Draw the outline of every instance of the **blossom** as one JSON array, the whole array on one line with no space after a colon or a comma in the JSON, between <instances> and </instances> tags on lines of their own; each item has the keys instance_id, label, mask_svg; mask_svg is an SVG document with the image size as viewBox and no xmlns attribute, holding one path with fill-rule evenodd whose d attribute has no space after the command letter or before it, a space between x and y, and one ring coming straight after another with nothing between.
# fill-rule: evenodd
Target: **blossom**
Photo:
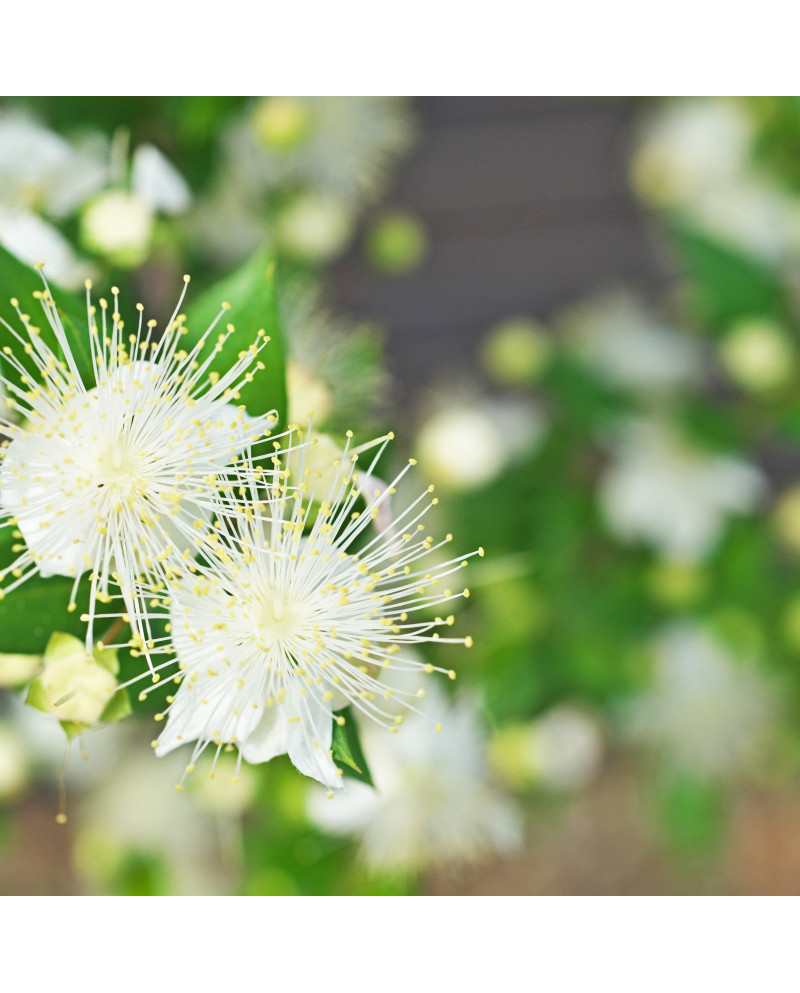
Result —
<instances>
[{"instance_id":1,"label":"blossom","mask_svg":"<svg viewBox=\"0 0 800 993\"><path fill-rule=\"evenodd\" d=\"M266 190L293 183L321 194L340 197L353 203L374 201L384 190L392 160L406 151L411 144L412 126L407 104L399 98L366 96L317 96L313 97L265 97L255 103L247 116L233 126L224 139L234 175L252 190ZM291 128L292 141L287 143L285 123L292 109L294 122L301 121ZM280 111L281 129L276 129L276 109Z\"/></svg>"},{"instance_id":2,"label":"blossom","mask_svg":"<svg viewBox=\"0 0 800 993\"><path fill-rule=\"evenodd\" d=\"M632 175L634 186L645 201L658 208L676 210L709 233L770 262L796 254L800 234L796 201L766 174L759 173L752 151L754 141L753 126L744 110L733 101L716 98L684 99L661 104L644 123L640 145L633 158Z\"/></svg>"},{"instance_id":3,"label":"blossom","mask_svg":"<svg viewBox=\"0 0 800 993\"><path fill-rule=\"evenodd\" d=\"M700 561L710 553L720 538L728 515L745 513L754 509L763 492L764 480L759 470L742 460L716 454L707 454L692 448L670 427L656 420L632 419L619 424L611 441L613 461L601 479L599 493L602 509L610 529L623 541L642 540L666 557L689 563Z\"/></svg>"},{"instance_id":4,"label":"blossom","mask_svg":"<svg viewBox=\"0 0 800 993\"><path fill-rule=\"evenodd\" d=\"M32 265L44 259L53 278L69 289L78 288L86 274L86 266L80 261L67 240L46 218L60 219L69 215L106 182L108 168L93 139L73 144L26 115L13 113L0 115L0 244L23 261Z\"/></svg>"},{"instance_id":5,"label":"blossom","mask_svg":"<svg viewBox=\"0 0 800 993\"><path fill-rule=\"evenodd\" d=\"M397 692L381 684L374 675L387 668L424 674L448 671L419 661L409 653L415 644L431 641L471 645L471 638L440 637L439 628L453 625L454 617L431 616L436 609L469 593L468 589L451 589L444 580L466 566L468 555L444 560L437 554L453 539L450 534L436 543L421 520L437 500L428 487L401 512L381 515L409 463L388 487L378 483L372 472L389 439L383 438L365 473L355 469L363 449L350 449L351 437L325 473L305 465L305 451L290 450L285 460L276 456L260 490L253 481L250 506L244 508L226 492L219 493L214 524L204 535L201 558L188 564L186 575L170 577L161 596L170 613L170 632L151 654L165 653L170 657L157 668L179 664L177 693L167 697L166 725L155 746L160 757L185 742L196 741L188 772L208 744L238 746L239 759L258 764L285 752L300 771L332 788L341 787L341 773L331 755L334 710L349 704L389 730L397 731L403 720L390 701L398 700L412 712L425 688Z\"/></svg>"},{"instance_id":6,"label":"blossom","mask_svg":"<svg viewBox=\"0 0 800 993\"><path fill-rule=\"evenodd\" d=\"M125 611L121 619L130 621L136 641L147 640L143 589L134 593L134 581L144 574L163 579L172 556L192 546L197 526L207 517L213 488L245 477L247 464L229 465L247 445L267 444L271 416L248 420L243 407L233 405L240 387L262 363L257 356L268 339L262 332L222 376L208 368L235 328L230 323L207 355L203 355L208 336L227 309L227 303L201 340L188 352L179 348L186 322L178 313L190 278L185 276L184 290L162 336L157 339L155 321L144 322L141 303L135 333L128 334L119 310L118 291L113 287L113 309L101 298L99 320L87 281L88 345L92 370L90 383L80 373L73 350L46 282L38 296L49 326L47 335L63 356L58 355L14 300L24 333L2 322L20 348L4 347L6 404L12 416L0 412L0 425L6 436L0 466L0 527L13 527L19 539L17 559L0 569L0 581L12 579L0 592L4 596L34 575L75 577L69 609L73 609L81 576L89 571L90 597L86 649L94 645L93 625L98 603L109 603L112 582L121 588Z\"/></svg>"},{"instance_id":7,"label":"blossom","mask_svg":"<svg viewBox=\"0 0 800 993\"><path fill-rule=\"evenodd\" d=\"M436 685L426 699L428 711L440 718L444 729L439 735L421 713L412 714L391 749L376 725L362 724L362 739L376 788L357 782L348 783L346 791L328 800L320 789L309 794L308 809L313 822L329 832L359 836L361 856L372 870L411 872L437 865L459 863L493 851L505 852L521 847L522 821L515 804L494 785L487 770L485 734L479 718L479 701L469 694L450 703Z\"/></svg>"},{"instance_id":8,"label":"blossom","mask_svg":"<svg viewBox=\"0 0 800 993\"><path fill-rule=\"evenodd\" d=\"M739 661L703 625L685 621L675 621L663 626L654 640L655 671L652 687L627 704L622 713L628 733L633 738L659 748L667 761L682 770L702 777L724 776L740 770L762 742L775 712L775 701L768 687L755 669Z\"/></svg>"},{"instance_id":9,"label":"blossom","mask_svg":"<svg viewBox=\"0 0 800 993\"><path fill-rule=\"evenodd\" d=\"M308 425L312 414L316 427L328 429L336 425L342 430L373 418L389 391L389 379L381 363L382 343L379 330L373 325L330 310L322 303L319 288L304 285L290 287L279 295L279 308L288 356L286 370L289 422L304 427Z\"/></svg>"},{"instance_id":10,"label":"blossom","mask_svg":"<svg viewBox=\"0 0 800 993\"><path fill-rule=\"evenodd\" d=\"M645 394L673 392L682 388L695 386L702 382L704 358L699 342L689 334L672 327L649 312L633 295L618 291L572 307L561 315L560 324L579 357L603 380L613 387L640 391Z\"/></svg>"}]
</instances>

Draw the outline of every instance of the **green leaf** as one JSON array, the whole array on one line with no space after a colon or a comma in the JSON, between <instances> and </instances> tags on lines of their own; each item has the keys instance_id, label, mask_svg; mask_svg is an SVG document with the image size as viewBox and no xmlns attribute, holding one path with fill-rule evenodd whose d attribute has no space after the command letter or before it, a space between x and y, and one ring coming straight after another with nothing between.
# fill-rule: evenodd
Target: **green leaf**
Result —
<instances>
[{"instance_id":1,"label":"green leaf","mask_svg":"<svg viewBox=\"0 0 800 993\"><path fill-rule=\"evenodd\" d=\"M286 423L285 357L276 300L275 266L270 253L261 250L229 276L214 286L186 308L186 346L191 347L202 338L219 313L223 301L231 304L230 314L223 317L223 322L232 322L236 328L235 334L211 364L210 369L223 373L229 368L239 352L254 342L260 329L264 329L271 340L258 356L265 366L264 370L254 370L254 380L241 388L241 402L252 416L261 415L277 409L280 423Z\"/></svg>"},{"instance_id":2,"label":"green leaf","mask_svg":"<svg viewBox=\"0 0 800 993\"><path fill-rule=\"evenodd\" d=\"M70 613L67 609L73 584L72 580L66 577L53 577L45 579L36 575L0 600L0 652L18 654L43 654L53 631L60 631L84 640L86 633L86 624L79 619L88 608L88 582L83 585L77 609Z\"/></svg>"},{"instance_id":3,"label":"green leaf","mask_svg":"<svg viewBox=\"0 0 800 993\"><path fill-rule=\"evenodd\" d=\"M45 713L51 713L42 681L40 677L36 677L31 683L29 687L25 702L36 709Z\"/></svg>"},{"instance_id":4,"label":"green leaf","mask_svg":"<svg viewBox=\"0 0 800 993\"><path fill-rule=\"evenodd\" d=\"M0 247L0 316L24 336L24 331L10 299L17 298L22 312L30 314L33 324L40 328L42 340L59 356L63 358L63 353L48 323L39 301L33 298L33 293L43 290L44 285L40 273ZM57 286L48 279L48 283L68 339L77 369L86 384L94 386L94 375L88 335L88 319L85 302L76 295ZM23 348L4 325L0 324L0 347L10 346L19 357ZM12 378L16 375L0 357L4 374Z\"/></svg>"},{"instance_id":5,"label":"green leaf","mask_svg":"<svg viewBox=\"0 0 800 993\"><path fill-rule=\"evenodd\" d=\"M103 711L100 717L100 722L117 722L129 716L132 712L132 708L129 695L125 689L116 691L110 699Z\"/></svg>"},{"instance_id":6,"label":"green leaf","mask_svg":"<svg viewBox=\"0 0 800 993\"><path fill-rule=\"evenodd\" d=\"M730 245L719 242L703 232L676 218L667 223L667 228L685 276L689 282L691 302L699 318L718 328L723 327L738 317L758 315L782 316L787 308L786 292L778 276L759 260Z\"/></svg>"},{"instance_id":7,"label":"green leaf","mask_svg":"<svg viewBox=\"0 0 800 993\"><path fill-rule=\"evenodd\" d=\"M352 715L352 707L347 707L334 715L332 749L332 755L335 762L341 764L345 775L374 787L371 775L361 745L356 723ZM338 723L339 718L345 719L343 724Z\"/></svg>"}]
</instances>

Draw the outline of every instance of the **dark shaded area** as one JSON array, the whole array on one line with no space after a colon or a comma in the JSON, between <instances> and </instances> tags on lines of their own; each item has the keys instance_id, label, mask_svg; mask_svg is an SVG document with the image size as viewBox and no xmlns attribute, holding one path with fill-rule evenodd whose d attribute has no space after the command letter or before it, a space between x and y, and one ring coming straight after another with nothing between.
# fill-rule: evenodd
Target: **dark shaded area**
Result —
<instances>
[{"instance_id":1,"label":"dark shaded area","mask_svg":"<svg viewBox=\"0 0 800 993\"><path fill-rule=\"evenodd\" d=\"M403 277L380 277L354 252L337 267L331 281L340 304L388 325L390 362L400 382L401 402L409 402L418 386L432 382L445 370L455 373L471 367L479 340L493 322L518 312L545 319L562 306L601 287L626 284L647 289L663 285L667 271L647 233L645 222L628 188L627 164L631 132L639 107L637 101L599 98L542 98L430 97L416 101L422 136L413 155L402 168L387 205L411 210L425 221L431 240L430 256L420 269Z\"/></svg>"}]
</instances>

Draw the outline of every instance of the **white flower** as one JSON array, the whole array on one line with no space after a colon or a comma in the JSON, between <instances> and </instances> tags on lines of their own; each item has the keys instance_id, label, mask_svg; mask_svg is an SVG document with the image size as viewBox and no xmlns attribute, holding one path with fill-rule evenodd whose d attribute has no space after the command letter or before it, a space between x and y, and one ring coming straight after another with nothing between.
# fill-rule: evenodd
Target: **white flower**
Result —
<instances>
[{"instance_id":1,"label":"white flower","mask_svg":"<svg viewBox=\"0 0 800 993\"><path fill-rule=\"evenodd\" d=\"M496 478L509 462L532 453L546 433L547 421L541 409L529 401L521 398L507 398L499 400L453 391L450 396L440 394L436 410L423 423L416 441L421 466L437 484L452 490L470 490L484 485Z\"/></svg>"},{"instance_id":2,"label":"white flower","mask_svg":"<svg viewBox=\"0 0 800 993\"><path fill-rule=\"evenodd\" d=\"M30 210L0 205L0 244L20 260L33 266L44 260L53 278L65 289L75 289L83 283L87 267L78 257L69 243L54 226Z\"/></svg>"},{"instance_id":3,"label":"white flower","mask_svg":"<svg viewBox=\"0 0 800 993\"><path fill-rule=\"evenodd\" d=\"M508 725L496 731L492 737L490 752L496 771L509 785L522 788L539 785L558 791L580 790L595 779L602 763L604 749L602 732L598 720L583 708L565 702L552 708L531 722Z\"/></svg>"},{"instance_id":4,"label":"white flower","mask_svg":"<svg viewBox=\"0 0 800 993\"><path fill-rule=\"evenodd\" d=\"M608 527L623 541L643 541L666 557L691 562L702 560L711 552L721 536L727 515L746 513L754 509L764 491L764 477L755 467L735 458L704 453L692 448L669 427L657 421L631 420L619 424L612 441L613 461L600 481L599 496Z\"/></svg>"},{"instance_id":5,"label":"white flower","mask_svg":"<svg viewBox=\"0 0 800 993\"><path fill-rule=\"evenodd\" d=\"M435 685L426 702L428 711L442 721L442 732L437 734L432 724L420 714L411 714L396 741L388 742L378 726L362 723L362 741L376 788L349 780L346 790L329 800L320 789L311 791L308 807L311 818L326 831L360 836L362 856L372 870L415 871L432 866L462 862L495 851L503 852L519 848L522 842L522 820L513 802L494 786L487 772L485 734L480 721L478 700L466 695L450 704Z\"/></svg>"},{"instance_id":6,"label":"white flower","mask_svg":"<svg viewBox=\"0 0 800 993\"><path fill-rule=\"evenodd\" d=\"M632 179L642 197L656 207L677 209L707 231L770 261L795 252L800 244L800 220L796 201L767 177L758 174L751 155L752 125L744 111L732 101L719 98L680 99L660 105L644 125L641 145L633 158Z\"/></svg>"},{"instance_id":7,"label":"white flower","mask_svg":"<svg viewBox=\"0 0 800 993\"><path fill-rule=\"evenodd\" d=\"M648 393L673 391L682 387L697 385L701 380L703 368L703 353L697 340L663 323L647 312L640 302L627 293L616 293L571 308L562 315L561 323L577 353L600 377L613 386L644 391Z\"/></svg>"},{"instance_id":8,"label":"white flower","mask_svg":"<svg viewBox=\"0 0 800 993\"><path fill-rule=\"evenodd\" d=\"M182 176L163 154L154 145L144 144L136 148L132 158L131 186L133 193L154 210L170 215L180 214L187 210L191 203L191 190Z\"/></svg>"},{"instance_id":9,"label":"white flower","mask_svg":"<svg viewBox=\"0 0 800 993\"><path fill-rule=\"evenodd\" d=\"M106 182L108 169L103 153L92 140L79 145L73 145L60 136L25 115L16 113L1 115L0 120L0 203L10 208L25 209L55 217L67 216Z\"/></svg>"},{"instance_id":10,"label":"white flower","mask_svg":"<svg viewBox=\"0 0 800 993\"><path fill-rule=\"evenodd\" d=\"M188 793L178 794L171 788L182 769L177 756L157 764L142 749L142 728L133 721L117 728L116 734L103 733L92 747L92 761L83 765L103 764L105 750L111 745L113 750L111 766L70 814L75 842L73 861L77 870L90 886L101 892L106 891L131 855L143 856L155 863L165 892L180 894L230 893L235 881L230 870L223 867L220 839L227 818L223 810L211 819Z\"/></svg>"},{"instance_id":11,"label":"white flower","mask_svg":"<svg viewBox=\"0 0 800 993\"><path fill-rule=\"evenodd\" d=\"M345 96L317 96L313 97L266 97L255 104L250 116L235 124L224 138L232 181L241 182L254 191L273 189L278 186L297 185L318 193L342 198L354 205L360 202L373 202L384 190L393 160L405 152L411 144L412 126L407 103L396 97Z\"/></svg>"},{"instance_id":12,"label":"white flower","mask_svg":"<svg viewBox=\"0 0 800 993\"><path fill-rule=\"evenodd\" d=\"M348 702L382 725L396 731L403 720L389 702L393 697L412 709L424 689L395 693L377 681L374 674L388 667L425 674L435 671L407 654L411 646L431 640L470 645L472 639L439 637L439 627L452 625L454 617L431 616L438 607L468 594L468 590L448 588L446 578L466 565L466 556L433 563L437 551L451 541L451 535L436 543L420 522L435 501L428 489L390 521L381 522L381 512L408 465L388 488L376 482L371 471L389 439L383 442L366 472L356 472L358 450L350 451L350 438L327 474L305 467L302 452L297 470L286 470L278 457L265 477L260 503L243 509L223 494L217 508L217 522L206 536L202 559L192 564L186 578L171 577L166 590L170 613L171 642L165 649L180 665L178 693L167 699L167 724L157 743L158 756L187 742L197 741L189 768L208 744L235 743L244 759L257 764L285 752L300 771L332 787L341 787L341 773L331 758L333 712ZM367 506L357 509L363 493Z\"/></svg>"},{"instance_id":13,"label":"white flower","mask_svg":"<svg viewBox=\"0 0 800 993\"><path fill-rule=\"evenodd\" d=\"M761 743L775 713L775 701L756 670L741 664L703 627L695 623L677 621L663 626L654 643L655 667L653 688L629 703L623 714L632 737L660 748L668 761L684 771L703 777L726 775L740 770Z\"/></svg>"},{"instance_id":14,"label":"white flower","mask_svg":"<svg viewBox=\"0 0 800 993\"><path fill-rule=\"evenodd\" d=\"M286 373L289 414L289 422L304 427L310 423L310 414L317 428L330 427L331 422L342 429L372 418L390 391L388 377L381 362L382 341L378 329L367 322L357 322L348 316L334 313L322 305L317 287L290 287L279 296L279 305L288 356Z\"/></svg>"},{"instance_id":15,"label":"white flower","mask_svg":"<svg viewBox=\"0 0 800 993\"><path fill-rule=\"evenodd\" d=\"M17 351L4 347L6 403L23 423L17 424L0 412L0 426L11 440L4 443L0 468L0 527L16 527L24 543L15 547L19 558L0 570L0 580L12 578L0 595L5 595L34 574L74 576L72 605L82 574L88 571L91 591L87 648L93 645L93 620L98 602L108 602L110 584L119 584L136 639L149 638L142 625L144 592L134 594L134 582L143 572L163 580L171 555L193 545L196 525L208 515L213 488L247 476L247 466L226 468L246 447L268 434L269 417L247 420L243 408L231 405L239 387L250 378L266 339L263 334L221 375L208 372L209 363L233 331L231 324L204 358L205 335L189 353L180 349L184 321L178 314L187 285L162 336L156 341L155 321L144 323L140 304L139 319L130 337L119 312L118 291L113 288L114 308L101 298L99 326L87 283L88 340L95 380L86 384L79 373L70 343L48 289L39 295L52 337L65 358L56 355L15 301L25 332L4 325L20 344Z\"/></svg>"}]
</instances>

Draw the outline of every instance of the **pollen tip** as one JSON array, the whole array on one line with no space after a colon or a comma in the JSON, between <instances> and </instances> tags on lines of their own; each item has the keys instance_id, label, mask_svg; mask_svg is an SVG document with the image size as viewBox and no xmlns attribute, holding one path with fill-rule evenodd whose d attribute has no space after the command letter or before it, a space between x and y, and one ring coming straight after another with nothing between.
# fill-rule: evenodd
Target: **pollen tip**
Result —
<instances>
[{"instance_id":1,"label":"pollen tip","mask_svg":"<svg viewBox=\"0 0 800 993\"><path fill-rule=\"evenodd\" d=\"M184 283L189 283L192 277L188 274L184 274L183 279Z\"/></svg>"},{"instance_id":2,"label":"pollen tip","mask_svg":"<svg viewBox=\"0 0 800 993\"><path fill-rule=\"evenodd\" d=\"M92 280L88 278L86 279L85 280L84 285L87 290L91 290L93 285Z\"/></svg>"},{"instance_id":3,"label":"pollen tip","mask_svg":"<svg viewBox=\"0 0 800 993\"><path fill-rule=\"evenodd\" d=\"M36 270L40 271L44 268L45 264L44 262L39 262L41 263L37 263L34 267Z\"/></svg>"},{"instance_id":4,"label":"pollen tip","mask_svg":"<svg viewBox=\"0 0 800 993\"><path fill-rule=\"evenodd\" d=\"M57 814L55 818L55 822L60 825L66 824L68 819L65 813L62 812ZM40 266L35 267L40 269Z\"/></svg>"}]
</instances>

